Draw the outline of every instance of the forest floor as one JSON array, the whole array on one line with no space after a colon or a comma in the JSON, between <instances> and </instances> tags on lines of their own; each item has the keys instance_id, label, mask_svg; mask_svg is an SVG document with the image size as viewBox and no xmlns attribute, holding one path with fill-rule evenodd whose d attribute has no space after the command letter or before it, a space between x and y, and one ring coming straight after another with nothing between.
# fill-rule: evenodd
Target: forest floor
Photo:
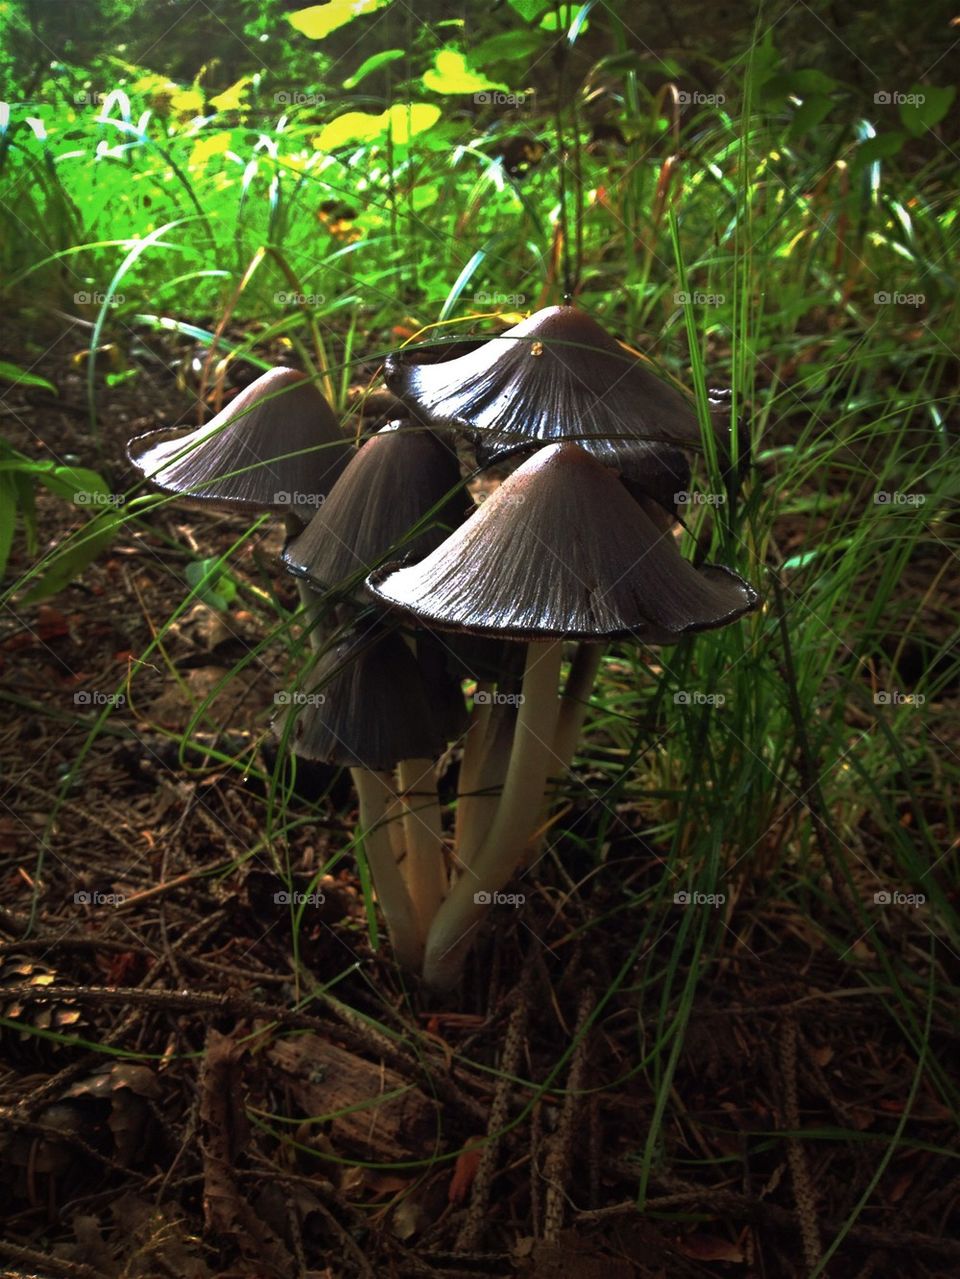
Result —
<instances>
[{"instance_id":1,"label":"forest floor","mask_svg":"<svg viewBox=\"0 0 960 1279\"><path fill-rule=\"evenodd\" d=\"M191 552L223 553L246 527L242 519L168 505L129 525L77 582L42 604L6 608L0 620L0 1274L82 1278L155 1276L519 1276L619 1279L809 1275L863 1197L865 1204L823 1272L839 1279L960 1274L953 1118L916 1078L916 1060L890 1013L869 938L850 937L855 964L829 947L813 918L789 904L754 906L746 888L724 946L703 959L694 1006L673 1047L652 1040L650 989L669 1001L682 983L654 948L637 955L623 897L663 874L661 851L641 838L642 813L621 810L600 875L576 841L526 879L524 911L504 910L478 948L461 991L442 1000L405 985L386 949L373 950L354 861L340 861L293 931L277 846L304 887L350 835L352 791L323 770L302 776L283 813L282 842L266 835L262 763L273 696L291 677L288 647L258 651L258 617L244 589L227 615L197 603L175 622L146 662L138 659L183 600ZM157 424L196 421L193 349L172 340L128 382L100 390L100 449L89 431L81 336L66 335L36 367L60 392L13 389L0 406L4 436L27 455L99 468L117 493L134 481L123 460L126 439ZM270 524L239 551L239 575L293 609L297 594L276 561L280 532ZM42 551L81 523L86 513L42 491L37 501ZM922 922L902 912L885 941L906 956L929 949ZM939 1060L957 1060L958 1028L934 1009L928 1039ZM675 1051L673 1087L658 1097L655 1060ZM585 835L592 829L591 789L584 782L575 798ZM121 688L126 699L92 737L105 698ZM190 726L195 705L216 693L202 729ZM31 563L20 540L8 571L15 576ZM25 358L9 334L5 358Z\"/></svg>"}]
</instances>

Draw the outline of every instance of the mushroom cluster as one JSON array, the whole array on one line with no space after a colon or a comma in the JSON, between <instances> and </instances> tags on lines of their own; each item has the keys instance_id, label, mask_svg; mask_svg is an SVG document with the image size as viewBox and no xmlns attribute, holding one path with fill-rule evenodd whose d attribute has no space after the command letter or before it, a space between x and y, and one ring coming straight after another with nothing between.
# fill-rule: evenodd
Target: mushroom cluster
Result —
<instances>
[{"instance_id":1,"label":"mushroom cluster","mask_svg":"<svg viewBox=\"0 0 960 1279\"><path fill-rule=\"evenodd\" d=\"M700 447L699 425L686 396L577 307L550 307L484 342L405 350L387 360L386 382L407 413L352 450L313 386L285 370L264 376L207 426L178 441L134 440L130 457L163 488L198 500L233 501L284 512L290 534L282 556L308 607L314 663L276 728L300 756L350 767L359 800L359 836L397 959L437 990L454 987L485 912L535 847L559 779L570 769L604 648L613 641L670 644L689 634L730 624L757 605L757 594L736 572L717 566L692 567L675 540L678 495L689 487L688 450ZM447 831L437 789L438 760L461 747L454 829ZM466 485L479 474L505 476L480 503L470 500ZM286 483L289 458L300 468L298 483ZM467 679L473 692L469 714L463 691ZM281 506L276 492L301 498Z\"/></svg>"}]
</instances>

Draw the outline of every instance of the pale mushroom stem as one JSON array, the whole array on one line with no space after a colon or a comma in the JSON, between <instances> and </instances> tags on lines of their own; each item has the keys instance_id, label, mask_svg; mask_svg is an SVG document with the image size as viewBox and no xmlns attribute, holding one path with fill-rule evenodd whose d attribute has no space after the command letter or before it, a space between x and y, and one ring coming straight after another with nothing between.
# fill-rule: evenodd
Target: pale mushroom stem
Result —
<instances>
[{"instance_id":1,"label":"pale mushroom stem","mask_svg":"<svg viewBox=\"0 0 960 1279\"><path fill-rule=\"evenodd\" d=\"M503 702L494 706L487 725L481 757L472 770L470 781L471 794L462 795L457 805L464 804L463 821L454 852L454 865L463 872L470 867L495 817L502 793L509 764L517 719L517 710L515 704Z\"/></svg>"},{"instance_id":2,"label":"pale mushroom stem","mask_svg":"<svg viewBox=\"0 0 960 1279\"><path fill-rule=\"evenodd\" d=\"M554 760L553 747L558 715L558 688L562 650L562 642L554 640L529 643L519 712L506 780L496 815L471 867L465 871L439 911L428 934L423 972L425 983L437 990L450 990L459 980L463 962L473 940L473 931L496 894L515 872L538 820L550 767Z\"/></svg>"},{"instance_id":3,"label":"pale mushroom stem","mask_svg":"<svg viewBox=\"0 0 960 1279\"><path fill-rule=\"evenodd\" d=\"M385 819L394 796L393 779L389 773L352 768L351 774L359 799L359 834L375 889L397 960L404 967L415 971L419 967L423 952L414 906L394 856Z\"/></svg>"},{"instance_id":4,"label":"pale mushroom stem","mask_svg":"<svg viewBox=\"0 0 960 1279\"><path fill-rule=\"evenodd\" d=\"M398 770L399 791L403 807L403 831L405 848L404 877L418 919L420 939L425 939L428 929L443 900L447 885L443 841L442 816L432 760L416 758L399 761Z\"/></svg>"},{"instance_id":5,"label":"pale mushroom stem","mask_svg":"<svg viewBox=\"0 0 960 1279\"><path fill-rule=\"evenodd\" d=\"M470 815L478 787L478 779L487 746L487 732L492 710L494 684L489 681L477 681L471 720L465 739L459 775L457 805L455 819L454 848L457 855L462 855L460 851L464 833L470 824Z\"/></svg>"},{"instance_id":6,"label":"pale mushroom stem","mask_svg":"<svg viewBox=\"0 0 960 1279\"><path fill-rule=\"evenodd\" d=\"M570 769L589 706L589 701L606 647L602 643L578 643L569 672L560 705L554 748L559 767L565 772Z\"/></svg>"}]
</instances>

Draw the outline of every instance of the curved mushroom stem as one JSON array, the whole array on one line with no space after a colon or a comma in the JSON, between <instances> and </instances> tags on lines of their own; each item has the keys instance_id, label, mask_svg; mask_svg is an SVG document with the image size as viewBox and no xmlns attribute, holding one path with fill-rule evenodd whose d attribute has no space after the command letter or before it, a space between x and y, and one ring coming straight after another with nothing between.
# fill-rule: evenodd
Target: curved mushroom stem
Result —
<instances>
[{"instance_id":1,"label":"curved mushroom stem","mask_svg":"<svg viewBox=\"0 0 960 1279\"><path fill-rule=\"evenodd\" d=\"M606 648L604 644L580 642L577 646L561 700L554 744L554 751L560 768L565 772L570 769L589 706L589 701Z\"/></svg>"},{"instance_id":2,"label":"curved mushroom stem","mask_svg":"<svg viewBox=\"0 0 960 1279\"><path fill-rule=\"evenodd\" d=\"M403 830L406 855L404 863L404 877L419 923L420 938L424 938L442 902L446 889L446 878L441 811L434 771L434 762L429 759L410 759L400 761L398 768L399 793L403 808Z\"/></svg>"},{"instance_id":3,"label":"curved mushroom stem","mask_svg":"<svg viewBox=\"0 0 960 1279\"><path fill-rule=\"evenodd\" d=\"M514 873L538 819L551 762L558 715L558 687L562 650L561 641L529 643L522 690L524 700L520 707L505 785L496 815L471 867L467 868L439 911L428 934L423 973L425 982L434 989L447 990L456 985L476 927L495 895Z\"/></svg>"},{"instance_id":4,"label":"curved mushroom stem","mask_svg":"<svg viewBox=\"0 0 960 1279\"><path fill-rule=\"evenodd\" d=\"M487 732L492 710L494 683L490 681L477 680L470 725L466 734L459 774L457 806L455 820L454 848L459 856L465 830L469 827L471 810L478 788L478 779L487 747Z\"/></svg>"},{"instance_id":5,"label":"curved mushroom stem","mask_svg":"<svg viewBox=\"0 0 960 1279\"><path fill-rule=\"evenodd\" d=\"M414 970L418 968L423 952L413 903L395 860L385 819L394 794L392 777L387 773L352 768L351 773L359 798L359 835L397 960L403 967Z\"/></svg>"},{"instance_id":6,"label":"curved mushroom stem","mask_svg":"<svg viewBox=\"0 0 960 1279\"><path fill-rule=\"evenodd\" d=\"M493 823L503 790L516 729L517 713L515 705L505 702L494 705L487 724L482 756L473 769L470 781L471 793L461 795L457 805L464 805L461 825L454 851L454 865L462 871L471 866L488 830Z\"/></svg>"}]
</instances>

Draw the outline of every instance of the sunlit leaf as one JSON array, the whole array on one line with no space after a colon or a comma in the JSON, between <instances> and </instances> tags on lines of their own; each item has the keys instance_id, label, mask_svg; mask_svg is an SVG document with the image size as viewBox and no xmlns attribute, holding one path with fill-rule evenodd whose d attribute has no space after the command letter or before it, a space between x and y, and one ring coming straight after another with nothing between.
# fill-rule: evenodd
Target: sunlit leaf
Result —
<instances>
[{"instance_id":1,"label":"sunlit leaf","mask_svg":"<svg viewBox=\"0 0 960 1279\"><path fill-rule=\"evenodd\" d=\"M391 126L394 144L405 145L411 137L429 130L440 119L441 111L435 105L423 103L412 103L408 105L397 104L384 114L384 133L388 125Z\"/></svg>"},{"instance_id":2,"label":"sunlit leaf","mask_svg":"<svg viewBox=\"0 0 960 1279\"><path fill-rule=\"evenodd\" d=\"M572 33L571 40L590 27L588 21L581 16L586 6L582 5L572 5L564 7L560 15L553 11L546 13L541 20L540 25L541 29L550 32L562 31Z\"/></svg>"},{"instance_id":3,"label":"sunlit leaf","mask_svg":"<svg viewBox=\"0 0 960 1279\"><path fill-rule=\"evenodd\" d=\"M393 141L400 146L407 143L411 137L432 127L440 117L440 110L434 105L422 103L414 103L407 105L399 104L378 115L362 112L348 112L332 121L311 141L314 148L320 150L331 150L353 141L369 141L386 136L388 129L392 129Z\"/></svg>"},{"instance_id":4,"label":"sunlit leaf","mask_svg":"<svg viewBox=\"0 0 960 1279\"><path fill-rule=\"evenodd\" d=\"M209 135L199 137L191 152L189 163L190 168L203 168L211 157L225 153L230 147L232 139L231 131L220 131Z\"/></svg>"},{"instance_id":5,"label":"sunlit leaf","mask_svg":"<svg viewBox=\"0 0 960 1279\"><path fill-rule=\"evenodd\" d=\"M215 97L210 99L210 105L218 111L236 110L240 108L245 90L252 80L252 76L244 76L227 89Z\"/></svg>"},{"instance_id":6,"label":"sunlit leaf","mask_svg":"<svg viewBox=\"0 0 960 1279\"><path fill-rule=\"evenodd\" d=\"M426 72L422 79L425 89L442 94L458 94L473 93L491 89L506 90L505 84L491 80L471 67L463 53L453 49L442 49L435 54L433 67Z\"/></svg>"},{"instance_id":7,"label":"sunlit leaf","mask_svg":"<svg viewBox=\"0 0 960 1279\"><path fill-rule=\"evenodd\" d=\"M218 557L213 557L188 563L185 573L188 584L193 588L197 588L197 596L201 601L218 610L225 611L237 594L237 585L229 574L222 571L217 572Z\"/></svg>"},{"instance_id":8,"label":"sunlit leaf","mask_svg":"<svg viewBox=\"0 0 960 1279\"><path fill-rule=\"evenodd\" d=\"M171 95L171 104L175 111L192 114L197 114L203 111L204 103L203 94L195 88L185 89L178 88Z\"/></svg>"},{"instance_id":9,"label":"sunlit leaf","mask_svg":"<svg viewBox=\"0 0 960 1279\"><path fill-rule=\"evenodd\" d=\"M351 90L361 83L366 77L382 67L405 56L405 51L400 49L389 49L372 55L363 61L358 69L353 74L343 81L343 88Z\"/></svg>"},{"instance_id":10,"label":"sunlit leaf","mask_svg":"<svg viewBox=\"0 0 960 1279\"><path fill-rule=\"evenodd\" d=\"M391 0L330 0L326 4L311 6L287 15L287 19L296 30L311 39L321 39L360 16L372 13L386 6Z\"/></svg>"},{"instance_id":11,"label":"sunlit leaf","mask_svg":"<svg viewBox=\"0 0 960 1279\"><path fill-rule=\"evenodd\" d=\"M509 0L509 5L527 21L533 21L550 7L551 0Z\"/></svg>"}]
</instances>

